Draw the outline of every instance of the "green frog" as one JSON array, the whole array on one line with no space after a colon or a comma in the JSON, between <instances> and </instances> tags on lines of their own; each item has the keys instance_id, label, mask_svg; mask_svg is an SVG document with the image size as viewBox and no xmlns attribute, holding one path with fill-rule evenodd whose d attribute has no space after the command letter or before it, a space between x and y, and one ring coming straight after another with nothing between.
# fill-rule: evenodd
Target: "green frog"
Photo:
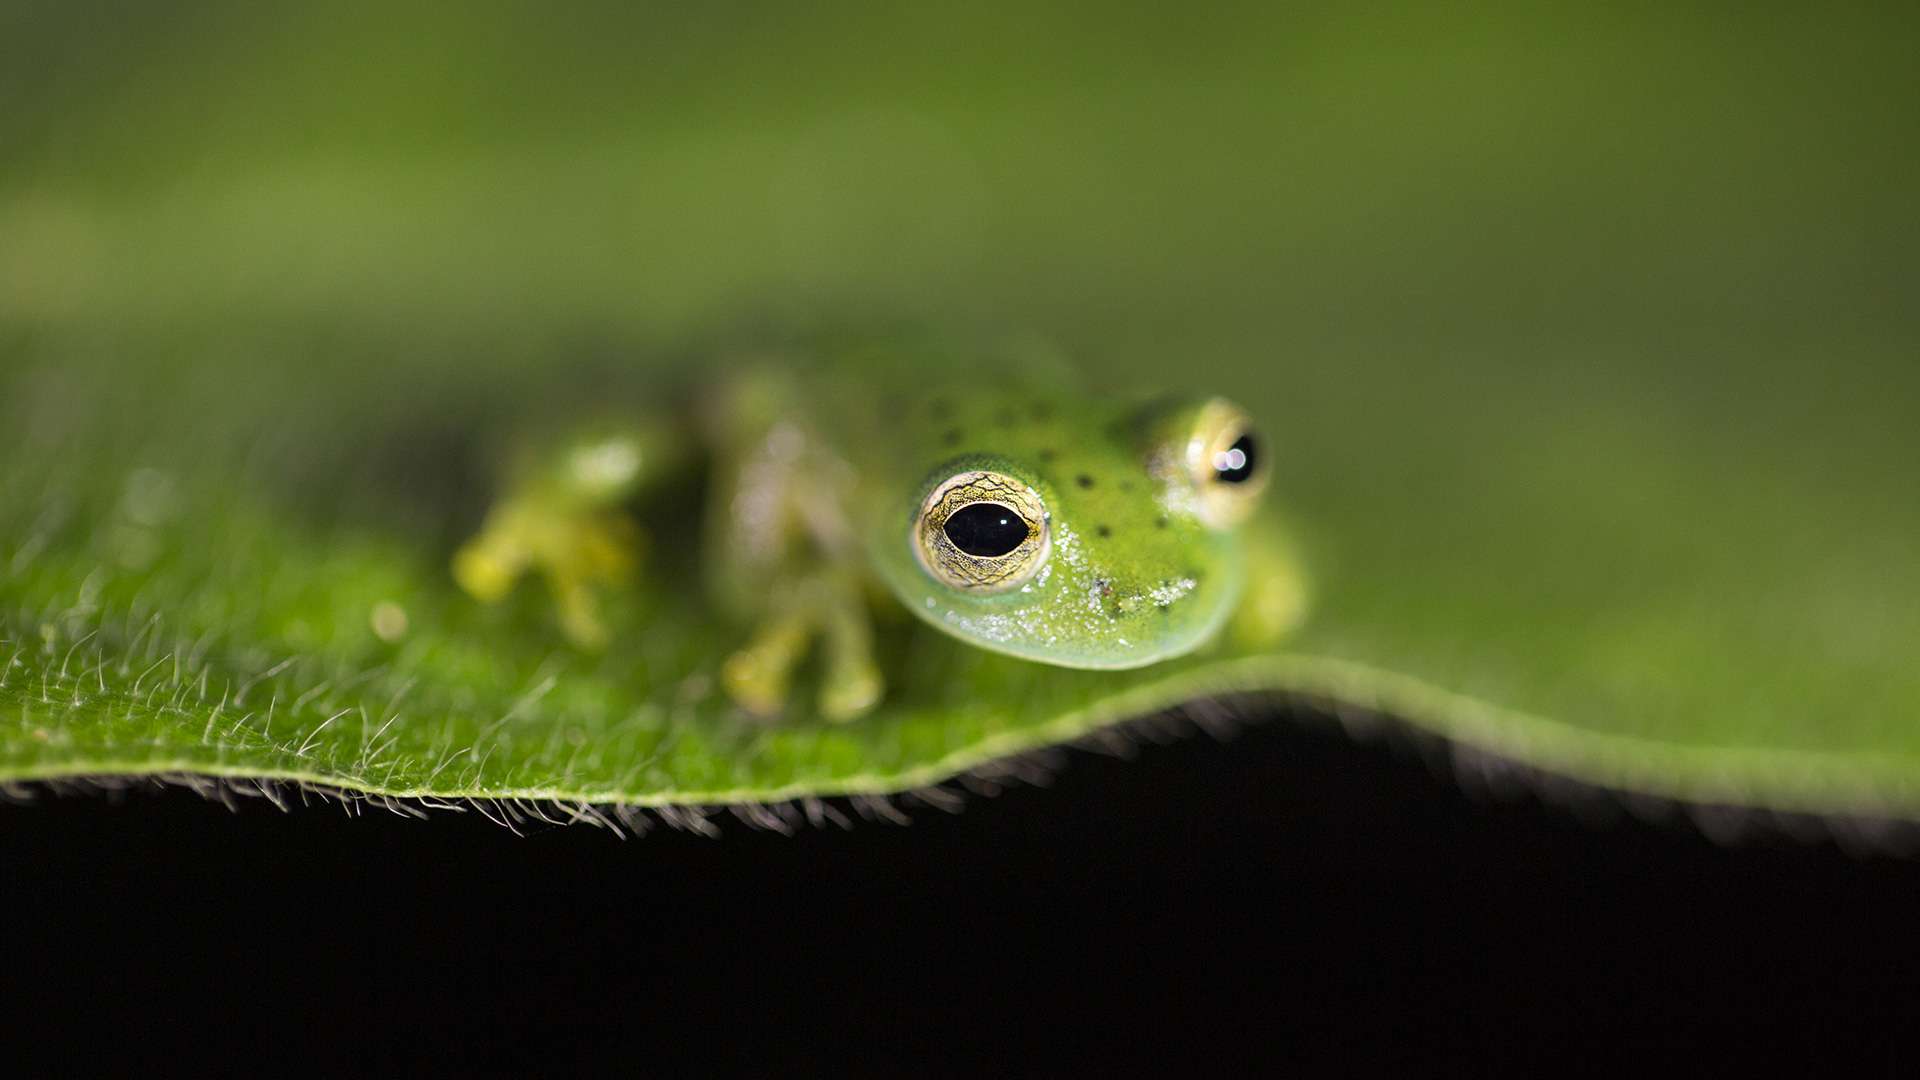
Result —
<instances>
[{"instance_id":1,"label":"green frog","mask_svg":"<svg viewBox=\"0 0 1920 1080\"><path fill-rule=\"evenodd\" d=\"M530 570L546 577L565 636L589 650L608 641L596 595L630 580L640 535L627 509L663 479L705 456L711 481L699 561L715 608L740 624L742 641L718 672L725 692L749 713L771 717L789 711L797 671L818 649L817 715L835 722L860 717L882 701L886 682L874 655L874 603L896 604L960 643L1040 663L1083 669L1134 669L1193 652L1232 634L1243 647L1277 643L1300 622L1306 609L1304 576L1273 515L1256 513L1271 475L1272 448L1243 410L1222 397L1138 396L1089 385L1054 354L1028 344L991 347L918 343L846 346L724 365L675 408L582 430L526 457L475 538L454 557L455 580L476 599L497 602Z\"/></svg>"}]
</instances>

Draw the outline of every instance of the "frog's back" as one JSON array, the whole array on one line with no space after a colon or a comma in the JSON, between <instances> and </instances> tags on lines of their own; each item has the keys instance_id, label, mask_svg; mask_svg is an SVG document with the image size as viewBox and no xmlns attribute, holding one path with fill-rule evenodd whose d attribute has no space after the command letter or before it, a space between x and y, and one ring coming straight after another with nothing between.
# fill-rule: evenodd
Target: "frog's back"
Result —
<instances>
[{"instance_id":1,"label":"frog's back","mask_svg":"<svg viewBox=\"0 0 1920 1080\"><path fill-rule=\"evenodd\" d=\"M942 461L967 452L989 451L1037 459L1061 436L1061 424L1086 397L1078 375L1060 352L1035 337L996 340L924 337L835 341L799 362L796 380L819 436L860 473L861 487L889 492L918 483Z\"/></svg>"}]
</instances>

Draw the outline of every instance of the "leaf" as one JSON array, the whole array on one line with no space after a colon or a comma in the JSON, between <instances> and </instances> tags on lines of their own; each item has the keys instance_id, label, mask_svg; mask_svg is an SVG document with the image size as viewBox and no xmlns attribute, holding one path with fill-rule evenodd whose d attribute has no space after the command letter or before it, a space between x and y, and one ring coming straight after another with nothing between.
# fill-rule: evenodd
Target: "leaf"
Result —
<instances>
[{"instance_id":1,"label":"leaf","mask_svg":"<svg viewBox=\"0 0 1920 1080\"><path fill-rule=\"evenodd\" d=\"M6 453L0 631L7 658L0 768L9 779L179 772L286 779L392 795L516 797L649 804L752 802L909 789L1111 724L1220 694L1283 691L1386 712L1507 757L1605 784L1706 799L1817 809L1907 806L1915 780L1913 736L1862 710L1814 709L1920 690L1899 648L1856 622L1870 615L1913 634L1912 606L1884 601L1885 550L1869 532L1808 567L1795 562L1840 535L1818 485L1825 469L1754 468L1738 491L1711 491L1716 463L1759 459L1667 444L1685 427L1653 425L1644 410L1588 398L1555 416L1536 400L1517 418L1422 426L1411 412L1393 418L1399 438L1352 439L1301 418L1288 442L1317 449L1280 468L1316 568L1316 619L1287 656L1212 655L1125 674L1063 671L992 656L905 622L889 661L899 687L881 711L854 726L746 721L717 696L713 675L739 629L715 623L669 561L620 609L615 648L598 658L562 646L536 590L500 616L468 603L449 583L446 552L485 504L484 451L539 389L509 375L462 385L455 371L308 370L193 377L185 393L66 361L16 369L7 398L22 405L7 427L31 441ZM1834 604L1838 589L1850 621L1777 618ZM1895 459L1865 438L1854 465ZM1376 392L1365 405L1378 420L1395 408ZM127 420L140 414L165 419L148 433ZM535 381L553 391L565 381L546 368ZM1314 397L1341 416L1332 386ZM1871 416L1856 400L1834 416Z\"/></svg>"},{"instance_id":2,"label":"leaf","mask_svg":"<svg viewBox=\"0 0 1920 1080\"><path fill-rule=\"evenodd\" d=\"M421 11L421 35L347 16L279 35L214 8L178 24L186 47L132 65L91 53L114 107L79 92L84 25L47 17L5 77L43 94L45 124L4 118L0 192L0 780L163 774L277 778L393 795L665 804L776 800L909 789L1137 717L1227 695L1286 694L1388 714L1477 750L1612 788L1821 813L1920 814L1920 501L1911 497L1920 386L1911 282L1913 152L1896 94L1907 62L1896 40L1828 14L1776 25L1532 16L1436 50L1379 42L1361 20L1303 28L1274 13L1180 32L1068 16L1047 57L1019 53L991 12L954 27L898 12L859 30L802 19L753 36L726 24L582 29L514 13ZM1275 495L1301 539L1315 594L1311 623L1279 656L1211 654L1128 674L1065 672L985 655L905 623L889 637L896 690L880 713L851 726L748 723L717 699L712 672L739 629L716 623L684 581L698 551L660 550L646 585L620 600L615 648L595 658L565 648L532 590L503 612L481 611L451 589L445 559L488 498L491 459L514 433L596 401L644 400L664 365L690 365L822 312L853 321L912 317L1030 327L1070 347L1095 379L1233 394L1279 438ZM669 47L679 33L734 41L723 62L697 63ZM1786 73L1826 72L1818 109ZM430 46L448 76L430 87L415 77ZM368 57L343 85L333 55ZM1769 125L1708 123L1731 108ZM653 512L692 513L688 491Z\"/></svg>"}]
</instances>

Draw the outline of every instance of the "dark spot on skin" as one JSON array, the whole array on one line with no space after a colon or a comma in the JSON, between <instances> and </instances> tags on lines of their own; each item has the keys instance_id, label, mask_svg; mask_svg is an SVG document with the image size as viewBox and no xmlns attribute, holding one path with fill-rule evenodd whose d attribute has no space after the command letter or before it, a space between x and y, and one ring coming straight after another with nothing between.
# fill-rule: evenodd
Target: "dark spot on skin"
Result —
<instances>
[{"instance_id":1,"label":"dark spot on skin","mask_svg":"<svg viewBox=\"0 0 1920 1080\"><path fill-rule=\"evenodd\" d=\"M1041 449L1038 454L1039 460L1043 463L1052 463L1057 457L1057 452L1052 449Z\"/></svg>"},{"instance_id":2,"label":"dark spot on skin","mask_svg":"<svg viewBox=\"0 0 1920 1080\"><path fill-rule=\"evenodd\" d=\"M1165 529L1169 527L1170 522L1168 518L1163 515L1156 520L1155 525L1157 529Z\"/></svg>"},{"instance_id":3,"label":"dark spot on skin","mask_svg":"<svg viewBox=\"0 0 1920 1080\"><path fill-rule=\"evenodd\" d=\"M1101 524L1096 527L1096 534L1102 538L1109 538L1112 534L1112 529L1107 525Z\"/></svg>"},{"instance_id":4,"label":"dark spot on skin","mask_svg":"<svg viewBox=\"0 0 1920 1080\"><path fill-rule=\"evenodd\" d=\"M1095 485L1095 481L1092 476L1085 474L1079 474L1076 478L1076 482L1079 487L1083 489L1092 489Z\"/></svg>"},{"instance_id":5,"label":"dark spot on skin","mask_svg":"<svg viewBox=\"0 0 1920 1080\"><path fill-rule=\"evenodd\" d=\"M959 445L964 438L964 434L961 429L955 428L945 432L943 436L943 441L946 446L951 447Z\"/></svg>"}]
</instances>

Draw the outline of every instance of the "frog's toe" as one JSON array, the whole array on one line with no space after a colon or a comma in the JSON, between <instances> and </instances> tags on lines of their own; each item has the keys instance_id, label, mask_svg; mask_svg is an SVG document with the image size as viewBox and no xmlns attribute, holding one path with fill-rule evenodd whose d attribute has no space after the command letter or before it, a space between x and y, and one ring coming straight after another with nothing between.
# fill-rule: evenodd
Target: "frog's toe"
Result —
<instances>
[{"instance_id":1,"label":"frog's toe","mask_svg":"<svg viewBox=\"0 0 1920 1080\"><path fill-rule=\"evenodd\" d=\"M604 648L610 639L610 634L600 613L600 605L593 589L581 579L557 575L552 575L551 585L555 598L558 620L562 630L570 641L580 648L597 651Z\"/></svg>"},{"instance_id":2,"label":"frog's toe","mask_svg":"<svg viewBox=\"0 0 1920 1080\"><path fill-rule=\"evenodd\" d=\"M721 682L730 699L747 712L763 717L775 716L783 710L789 697L793 672L803 657L811 635L807 620L796 614L784 614L769 620L744 647L729 656L722 667Z\"/></svg>"},{"instance_id":3,"label":"frog's toe","mask_svg":"<svg viewBox=\"0 0 1920 1080\"><path fill-rule=\"evenodd\" d=\"M856 589L843 589L831 595L824 603L825 667L818 703L822 715L831 722L849 722L872 710L882 698L885 684L873 656L873 633Z\"/></svg>"},{"instance_id":4,"label":"frog's toe","mask_svg":"<svg viewBox=\"0 0 1920 1080\"><path fill-rule=\"evenodd\" d=\"M452 568L455 581L463 591L482 603L497 603L507 595L525 568L525 559L479 539L463 547L456 553Z\"/></svg>"},{"instance_id":5,"label":"frog's toe","mask_svg":"<svg viewBox=\"0 0 1920 1080\"><path fill-rule=\"evenodd\" d=\"M884 682L876 666L869 660L857 666L830 669L820 691L818 705L823 718L836 723L854 720L871 711L880 701L884 692Z\"/></svg>"}]
</instances>

